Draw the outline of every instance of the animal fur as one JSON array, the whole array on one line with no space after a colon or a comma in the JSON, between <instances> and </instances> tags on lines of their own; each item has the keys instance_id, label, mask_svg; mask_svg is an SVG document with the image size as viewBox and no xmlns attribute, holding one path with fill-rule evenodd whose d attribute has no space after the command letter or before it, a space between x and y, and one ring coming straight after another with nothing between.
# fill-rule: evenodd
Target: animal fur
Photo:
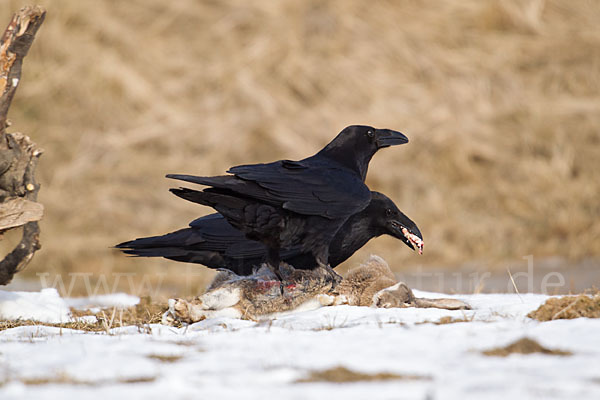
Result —
<instances>
[{"instance_id":1,"label":"animal fur","mask_svg":"<svg viewBox=\"0 0 600 400\"><path fill-rule=\"evenodd\" d=\"M273 318L283 314L314 309L326 306L345 304L356 306L366 306L386 308L399 307L433 307L451 309L469 309L468 305L460 301L452 299L417 299L407 285L396 280L388 265L381 257L371 256L365 263L349 271L346 277L334 289L328 271L322 267L311 270L298 270L287 264L281 263L279 269L281 282L265 264L251 276L239 276L229 271L220 272L204 294L189 301L182 299L170 299L169 309L163 317L163 322L171 324L176 321L190 323L219 316L257 320Z\"/></svg>"},{"instance_id":2,"label":"animal fur","mask_svg":"<svg viewBox=\"0 0 600 400\"><path fill-rule=\"evenodd\" d=\"M395 278L387 263L379 256L372 255L365 263L349 271L347 275L339 285L335 289L334 295L343 296L347 299L347 304L357 306L373 306L373 298L376 293L397 283Z\"/></svg>"}]
</instances>

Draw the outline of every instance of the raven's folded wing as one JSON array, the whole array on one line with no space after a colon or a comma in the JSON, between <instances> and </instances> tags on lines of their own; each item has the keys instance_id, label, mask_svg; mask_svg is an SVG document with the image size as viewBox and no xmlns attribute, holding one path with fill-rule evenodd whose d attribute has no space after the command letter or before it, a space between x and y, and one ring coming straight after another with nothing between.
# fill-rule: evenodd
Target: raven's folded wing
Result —
<instances>
[{"instance_id":1,"label":"raven's folded wing","mask_svg":"<svg viewBox=\"0 0 600 400\"><path fill-rule=\"evenodd\" d=\"M168 175L166 177L209 186L242 195L304 215L316 215L334 219L347 217L361 210L367 206L371 197L369 189L352 171L337 166L325 165L313 165L302 162L290 161L285 160L267 164L259 164L236 166L227 171L233 175L210 177L201 177L186 175Z\"/></svg>"},{"instance_id":2,"label":"raven's folded wing","mask_svg":"<svg viewBox=\"0 0 600 400\"><path fill-rule=\"evenodd\" d=\"M264 261L267 251L267 249L265 245L257 241L247 239L243 233L235 228L220 214L215 213L196 219L189 224L198 236L202 237L203 242L201 246L201 250L210 250L222 252L224 256L234 259L241 260L245 260L256 265ZM301 246L296 245L288 248L280 250L282 258L291 258L303 254Z\"/></svg>"}]
</instances>

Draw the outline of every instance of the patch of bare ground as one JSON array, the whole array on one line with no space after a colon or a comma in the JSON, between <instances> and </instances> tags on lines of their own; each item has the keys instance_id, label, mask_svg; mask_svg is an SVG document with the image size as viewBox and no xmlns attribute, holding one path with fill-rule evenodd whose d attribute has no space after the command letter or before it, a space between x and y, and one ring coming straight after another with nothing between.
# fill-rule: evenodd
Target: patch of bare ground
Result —
<instances>
[{"instance_id":1,"label":"patch of bare ground","mask_svg":"<svg viewBox=\"0 0 600 400\"><path fill-rule=\"evenodd\" d=\"M78 317L93 315L97 320L97 324L106 330L116 327L131 326L146 327L150 324L161 323L162 314L168 309L168 303L153 302L150 296L146 296L141 298L139 303L135 306L122 309L113 308L111 309L104 309L94 314L86 310L71 310L73 316Z\"/></svg>"},{"instance_id":2,"label":"patch of bare ground","mask_svg":"<svg viewBox=\"0 0 600 400\"><path fill-rule=\"evenodd\" d=\"M596 294L592 296L584 294L576 296L566 296L558 298L550 298L536 310L529 313L527 317L541 321L548 321L558 319L570 319L583 317L592 318L600 318L600 294Z\"/></svg>"},{"instance_id":3,"label":"patch of bare ground","mask_svg":"<svg viewBox=\"0 0 600 400\"><path fill-rule=\"evenodd\" d=\"M161 322L162 315L168 308L167 303L155 302L154 303L149 296L141 298L139 303L135 306L123 309L111 308L113 309L103 309L96 313L93 313L88 310L71 309L71 313L75 320L70 322L60 323L48 323L31 320L4 320L0 321L0 331L21 326L46 326L55 327L93 332L107 331L112 328L128 326L136 326L141 329L148 330L148 325ZM87 316L96 316L96 322L86 321L80 318Z\"/></svg>"},{"instance_id":4,"label":"patch of bare ground","mask_svg":"<svg viewBox=\"0 0 600 400\"><path fill-rule=\"evenodd\" d=\"M354 371L342 366L338 366L330 369L315 371L311 371L307 377L300 379L295 382L300 383L328 382L333 383L343 383L369 381L407 380L427 380L432 378L426 376L397 374L386 372L382 372L371 374Z\"/></svg>"},{"instance_id":5,"label":"patch of bare ground","mask_svg":"<svg viewBox=\"0 0 600 400\"><path fill-rule=\"evenodd\" d=\"M156 377L152 376L145 376L126 378L119 378L115 380L110 380L92 381L76 379L66 374L59 374L59 375L52 377L26 378L18 380L27 386L36 386L56 384L65 385L90 386L98 386L117 383L122 384L149 383L156 380Z\"/></svg>"},{"instance_id":6,"label":"patch of bare ground","mask_svg":"<svg viewBox=\"0 0 600 400\"><path fill-rule=\"evenodd\" d=\"M523 338L504 347L493 348L482 352L484 355L489 356L505 357L511 354L528 354L539 353L551 355L568 356L573 354L571 352L553 349L549 349L544 347L534 340L529 338Z\"/></svg>"},{"instance_id":7,"label":"patch of bare ground","mask_svg":"<svg viewBox=\"0 0 600 400\"><path fill-rule=\"evenodd\" d=\"M174 363L182 359L183 357L179 355L168 355L152 354L147 356L148 358L159 361L163 363Z\"/></svg>"},{"instance_id":8,"label":"patch of bare ground","mask_svg":"<svg viewBox=\"0 0 600 400\"><path fill-rule=\"evenodd\" d=\"M128 325L153 324L162 322L161 321L163 313L167 311L169 305L165 302L153 302L150 296L146 296L141 298L139 303L136 306L126 309L124 315L124 319L120 321Z\"/></svg>"},{"instance_id":9,"label":"patch of bare ground","mask_svg":"<svg viewBox=\"0 0 600 400\"><path fill-rule=\"evenodd\" d=\"M154 382L156 379L156 377L150 376L139 376L141 377L122 378L118 379L116 383L128 384L145 383Z\"/></svg>"},{"instance_id":10,"label":"patch of bare ground","mask_svg":"<svg viewBox=\"0 0 600 400\"><path fill-rule=\"evenodd\" d=\"M13 328L24 326L46 326L86 331L93 332L104 331L105 329L101 324L97 322L93 323L82 321L78 321L62 323L50 323L42 322L31 320L2 320L0 323L0 331Z\"/></svg>"},{"instance_id":11,"label":"patch of bare ground","mask_svg":"<svg viewBox=\"0 0 600 400\"><path fill-rule=\"evenodd\" d=\"M433 322L434 324L439 325L457 323L468 322L472 322L474 315L470 317L468 317L464 316L460 318L456 318L448 316L443 317L441 318L437 321Z\"/></svg>"},{"instance_id":12,"label":"patch of bare ground","mask_svg":"<svg viewBox=\"0 0 600 400\"><path fill-rule=\"evenodd\" d=\"M469 317L465 316L458 318L453 317L449 316L445 316L436 321L429 321L417 322L416 324L418 325L423 324L432 323L436 325L440 325L457 323L468 322L472 322L474 318L474 315L473 315Z\"/></svg>"},{"instance_id":13,"label":"patch of bare ground","mask_svg":"<svg viewBox=\"0 0 600 400\"><path fill-rule=\"evenodd\" d=\"M46 377L24 378L19 380L24 384L30 386L37 386L53 384L75 385L82 386L96 386L97 384L91 381L79 380L64 374L59 375L54 377Z\"/></svg>"},{"instance_id":14,"label":"patch of bare ground","mask_svg":"<svg viewBox=\"0 0 600 400\"><path fill-rule=\"evenodd\" d=\"M176 341L168 342L178 346L191 347L193 347L197 345L198 344L190 340L178 340L180 341Z\"/></svg>"}]
</instances>

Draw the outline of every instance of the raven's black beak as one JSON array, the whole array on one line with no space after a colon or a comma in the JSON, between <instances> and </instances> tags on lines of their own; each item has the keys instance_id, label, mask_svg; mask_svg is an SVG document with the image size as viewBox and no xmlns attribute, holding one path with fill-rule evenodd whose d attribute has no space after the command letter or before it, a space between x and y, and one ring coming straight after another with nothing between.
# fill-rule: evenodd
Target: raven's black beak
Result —
<instances>
[{"instance_id":1,"label":"raven's black beak","mask_svg":"<svg viewBox=\"0 0 600 400\"><path fill-rule=\"evenodd\" d=\"M407 227L398 220L392 220L389 225L391 229L390 234L394 237L401 240L409 247L414 250L418 250L420 255L422 253L424 244L421 232L420 231L417 226L413 223L411 227Z\"/></svg>"},{"instance_id":2,"label":"raven's black beak","mask_svg":"<svg viewBox=\"0 0 600 400\"><path fill-rule=\"evenodd\" d=\"M403 134L399 132L387 129L375 129L376 137L377 148L383 148L391 146L404 144L408 142L408 138Z\"/></svg>"}]
</instances>

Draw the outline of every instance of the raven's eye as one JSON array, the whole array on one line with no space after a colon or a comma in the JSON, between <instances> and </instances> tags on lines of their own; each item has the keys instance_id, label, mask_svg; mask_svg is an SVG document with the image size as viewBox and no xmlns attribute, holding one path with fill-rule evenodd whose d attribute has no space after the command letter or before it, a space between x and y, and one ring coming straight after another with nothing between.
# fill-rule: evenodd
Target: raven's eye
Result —
<instances>
[{"instance_id":1,"label":"raven's eye","mask_svg":"<svg viewBox=\"0 0 600 400\"><path fill-rule=\"evenodd\" d=\"M373 130L368 130L367 132L367 136L370 138L374 138L375 134Z\"/></svg>"},{"instance_id":2,"label":"raven's eye","mask_svg":"<svg viewBox=\"0 0 600 400\"><path fill-rule=\"evenodd\" d=\"M386 208L386 215L387 217L391 217L393 215L393 211L392 210L388 208L387 210Z\"/></svg>"}]
</instances>

